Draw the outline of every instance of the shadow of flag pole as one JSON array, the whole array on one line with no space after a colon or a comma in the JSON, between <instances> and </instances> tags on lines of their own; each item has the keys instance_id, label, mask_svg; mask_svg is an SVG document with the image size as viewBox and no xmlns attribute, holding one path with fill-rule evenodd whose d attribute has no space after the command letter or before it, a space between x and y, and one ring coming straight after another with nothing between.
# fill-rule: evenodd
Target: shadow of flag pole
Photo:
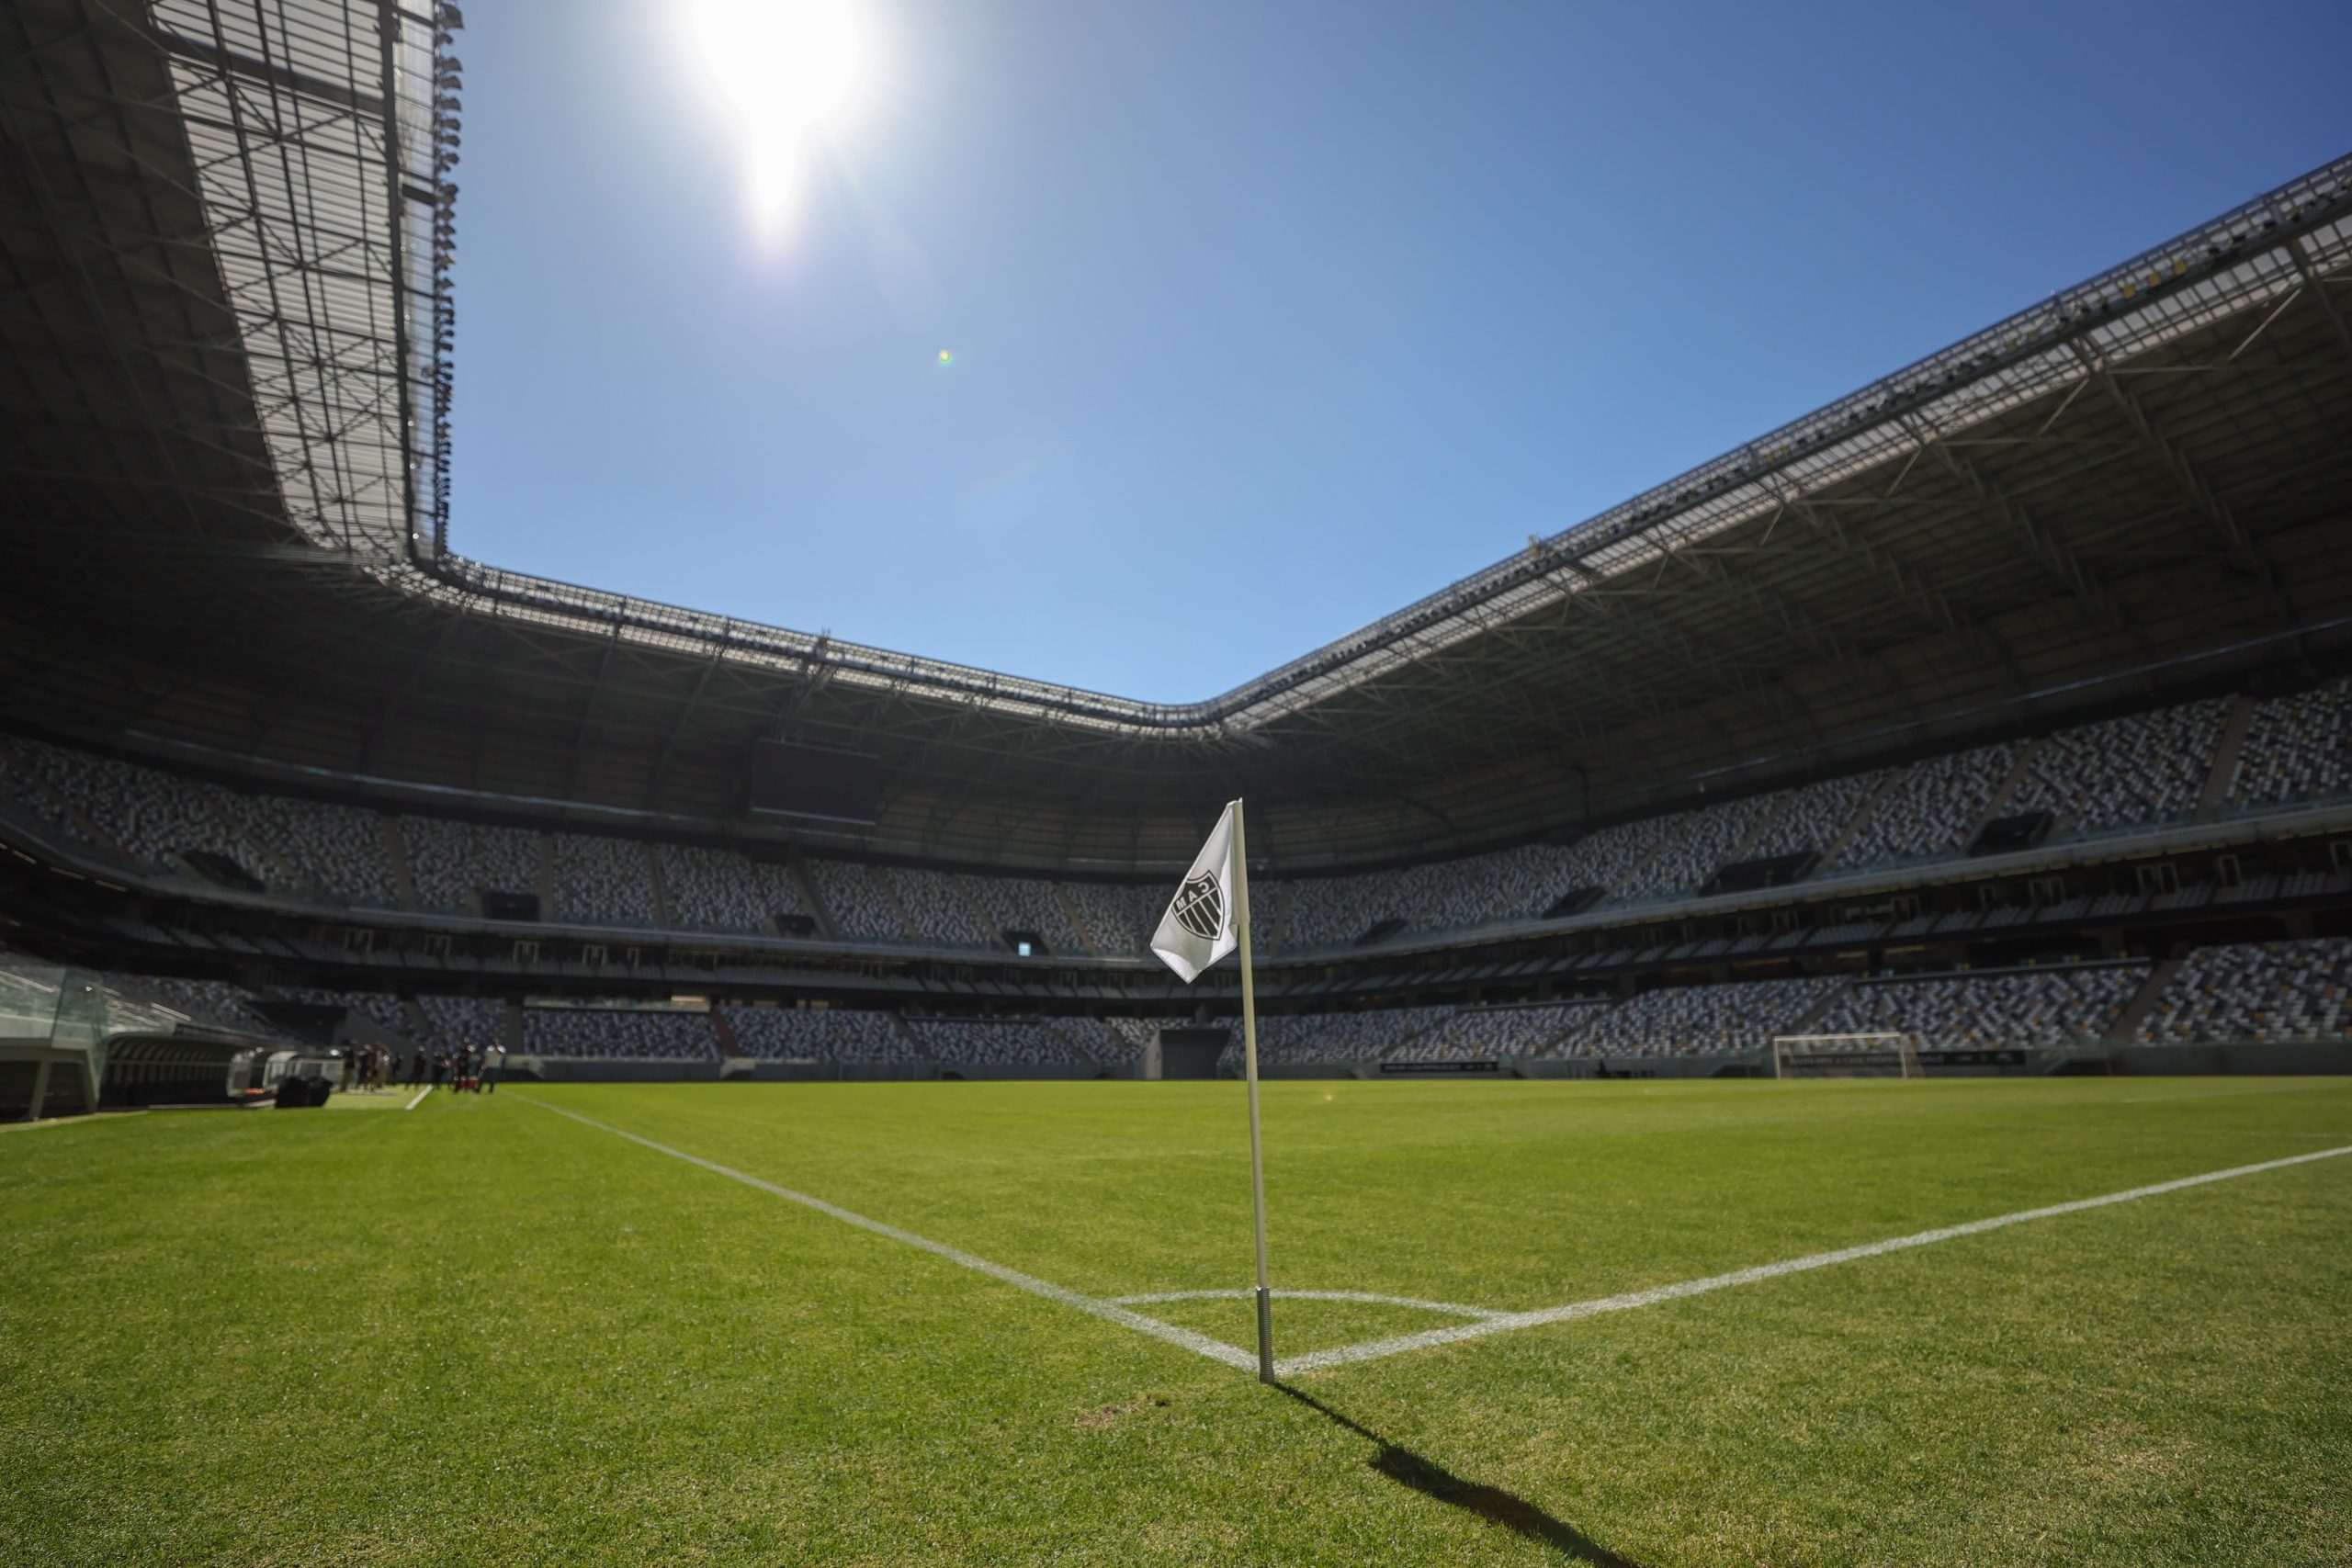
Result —
<instances>
[{"instance_id":1,"label":"shadow of flag pole","mask_svg":"<svg viewBox=\"0 0 2352 1568\"><path fill-rule=\"evenodd\" d=\"M1240 964L1256 1268L1255 1301L1260 1382L1269 1384L1275 1382L1272 1339L1270 1284L1255 1018L1248 868L1242 800L1232 802L1235 920Z\"/></svg>"}]
</instances>

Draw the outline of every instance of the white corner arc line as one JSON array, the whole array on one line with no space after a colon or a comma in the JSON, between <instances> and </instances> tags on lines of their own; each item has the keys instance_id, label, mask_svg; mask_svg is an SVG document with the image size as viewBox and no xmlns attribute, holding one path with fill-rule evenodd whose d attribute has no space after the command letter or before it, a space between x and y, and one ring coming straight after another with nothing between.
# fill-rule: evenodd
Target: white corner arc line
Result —
<instances>
[{"instance_id":1,"label":"white corner arc line","mask_svg":"<svg viewBox=\"0 0 2352 1568\"><path fill-rule=\"evenodd\" d=\"M2352 1145L2192 1176L2091 1198L2069 1201L1652 1288L1550 1308L1498 1314L1484 1320L1314 1352L1276 1361L1278 1378L1510 1331L1640 1307L1983 1233L2019 1224L2138 1200L2203 1185L2352 1154Z\"/></svg>"},{"instance_id":2,"label":"white corner arc line","mask_svg":"<svg viewBox=\"0 0 2352 1568\"><path fill-rule=\"evenodd\" d=\"M430 1085L419 1089L414 1096L402 1107L403 1111L413 1111L430 1093Z\"/></svg>"},{"instance_id":3,"label":"white corner arc line","mask_svg":"<svg viewBox=\"0 0 2352 1568\"><path fill-rule=\"evenodd\" d=\"M1241 1370L1254 1371L1258 1366L1254 1353L1129 1310L1115 1303L1090 1297L928 1238L674 1148L523 1094L514 1098L651 1150L778 1197L1032 1293Z\"/></svg>"},{"instance_id":4,"label":"white corner arc line","mask_svg":"<svg viewBox=\"0 0 2352 1568\"><path fill-rule=\"evenodd\" d=\"M1273 1300L1309 1301L1380 1304L1477 1319L1504 1315L1498 1310L1456 1303L1355 1291L1273 1289L1269 1293ZM1115 1297L1113 1304L1134 1306L1213 1299L1253 1300L1256 1292L1249 1288L1184 1290Z\"/></svg>"}]
</instances>

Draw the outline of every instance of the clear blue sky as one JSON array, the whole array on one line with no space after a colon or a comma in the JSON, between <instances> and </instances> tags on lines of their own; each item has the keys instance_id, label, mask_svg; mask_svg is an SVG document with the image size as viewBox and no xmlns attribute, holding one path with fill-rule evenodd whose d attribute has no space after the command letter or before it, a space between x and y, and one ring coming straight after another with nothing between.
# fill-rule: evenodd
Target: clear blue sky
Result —
<instances>
[{"instance_id":1,"label":"clear blue sky","mask_svg":"<svg viewBox=\"0 0 2352 1568\"><path fill-rule=\"evenodd\" d=\"M869 88L833 128L786 233L754 220L741 142L672 0L500 0L467 7L453 544L476 558L587 584L1140 698L1208 697L1854 388L2352 147L2352 6L2323 4L1615 5L872 0Z\"/></svg>"}]
</instances>

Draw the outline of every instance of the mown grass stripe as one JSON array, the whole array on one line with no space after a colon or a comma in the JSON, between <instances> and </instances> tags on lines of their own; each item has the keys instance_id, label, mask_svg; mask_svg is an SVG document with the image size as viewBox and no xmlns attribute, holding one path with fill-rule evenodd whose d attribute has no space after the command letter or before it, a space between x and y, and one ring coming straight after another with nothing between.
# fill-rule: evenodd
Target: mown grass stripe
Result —
<instances>
[{"instance_id":1,"label":"mown grass stripe","mask_svg":"<svg viewBox=\"0 0 2352 1568\"><path fill-rule=\"evenodd\" d=\"M514 1098L651 1150L778 1197L1020 1289L1230 1366L1255 1372L1255 1355L1194 1332L1067 1289L962 1250L840 1207L820 1199L777 1185L526 1095L516 1094Z\"/></svg>"},{"instance_id":2,"label":"mown grass stripe","mask_svg":"<svg viewBox=\"0 0 2352 1568\"><path fill-rule=\"evenodd\" d=\"M2131 1201L2199 1186L2352 1154L2352 1145L2182 1178L2116 1192L1929 1230L1907 1235L1756 1266L1722 1274L1550 1308L1511 1314L1287 1358L1276 1362L1277 1376L1287 1376L1510 1331L1636 1308L1984 1233L2020 1224Z\"/></svg>"}]
</instances>

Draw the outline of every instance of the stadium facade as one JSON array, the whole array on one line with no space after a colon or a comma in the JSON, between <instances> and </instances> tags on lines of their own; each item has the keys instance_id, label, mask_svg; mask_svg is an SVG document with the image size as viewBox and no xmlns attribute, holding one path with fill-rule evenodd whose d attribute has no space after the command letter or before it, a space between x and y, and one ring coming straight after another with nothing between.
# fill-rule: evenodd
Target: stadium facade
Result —
<instances>
[{"instance_id":1,"label":"stadium facade","mask_svg":"<svg viewBox=\"0 0 2352 1568\"><path fill-rule=\"evenodd\" d=\"M5 378L0 533L0 933L59 975L143 975L202 987L262 1037L492 1032L547 1055L1128 1070L1159 1030L1230 1012L1229 986L1182 994L1142 949L1159 902L1226 798L1245 795L1268 917L1261 993L1296 1064L1753 1057L1761 1030L1935 1022L1949 1051L2025 1048L2094 1060L2191 1043L2343 1046L2352 861L2352 157L2315 171L1238 689L1189 705L1144 704L533 578L466 558L449 492L463 91L457 6L349 0L27 0L0 18ZM776 740L872 758L879 786L870 824L752 811L755 755Z\"/></svg>"}]
</instances>

